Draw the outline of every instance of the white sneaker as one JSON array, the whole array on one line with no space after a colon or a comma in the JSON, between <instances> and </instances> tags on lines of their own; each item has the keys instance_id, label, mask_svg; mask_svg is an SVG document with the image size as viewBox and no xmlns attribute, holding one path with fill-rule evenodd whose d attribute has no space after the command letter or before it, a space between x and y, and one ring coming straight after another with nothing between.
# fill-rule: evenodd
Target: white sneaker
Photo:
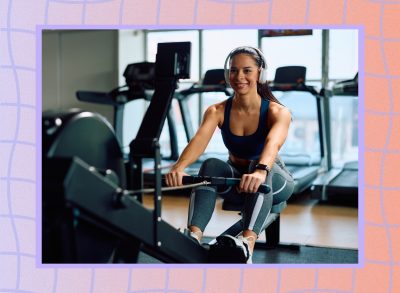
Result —
<instances>
[{"instance_id":1,"label":"white sneaker","mask_svg":"<svg viewBox=\"0 0 400 293\"><path fill-rule=\"evenodd\" d=\"M248 263L249 259L251 264L251 257L248 246L248 241L245 237L238 236L238 238L226 234L221 236L217 237L217 244L222 247L229 248L233 248L235 249L234 253L238 253L240 254L235 257L239 262L240 263ZM224 257L229 257L229 255L224 255ZM226 251L228 253L232 253L227 250ZM230 257L233 258L232 254Z\"/></svg>"},{"instance_id":2,"label":"white sneaker","mask_svg":"<svg viewBox=\"0 0 400 293\"><path fill-rule=\"evenodd\" d=\"M194 232L190 232L189 236L195 240L200 244L201 244L200 239L199 239L197 234Z\"/></svg>"},{"instance_id":3,"label":"white sneaker","mask_svg":"<svg viewBox=\"0 0 400 293\"><path fill-rule=\"evenodd\" d=\"M237 239L243 242L243 243L247 248L248 253L247 258L247 259L246 263L248 264L252 264L252 255L249 250L248 247L249 247L249 243L248 238L244 237L241 235L236 237L238 238Z\"/></svg>"},{"instance_id":4,"label":"white sneaker","mask_svg":"<svg viewBox=\"0 0 400 293\"><path fill-rule=\"evenodd\" d=\"M196 242L196 243L201 244L199 237L196 233L189 230L190 229L182 228L178 228L178 231L185 235L190 237L190 239L191 239Z\"/></svg>"}]
</instances>

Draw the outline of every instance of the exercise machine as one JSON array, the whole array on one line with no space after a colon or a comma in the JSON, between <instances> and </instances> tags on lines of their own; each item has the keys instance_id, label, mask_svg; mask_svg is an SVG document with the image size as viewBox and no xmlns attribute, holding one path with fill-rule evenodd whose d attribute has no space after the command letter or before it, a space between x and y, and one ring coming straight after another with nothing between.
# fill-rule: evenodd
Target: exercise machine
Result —
<instances>
[{"instance_id":1,"label":"exercise machine","mask_svg":"<svg viewBox=\"0 0 400 293\"><path fill-rule=\"evenodd\" d=\"M123 74L126 84L116 88L108 92L84 91L82 90L76 92L77 99L83 102L86 102L113 106L114 110L114 116L113 123L116 135L122 147L122 151L125 152L124 148L126 139L123 128L126 109L130 103L140 100L150 102L155 89L155 62L141 62L137 63L128 64ZM169 156L164 158L167 160L176 160L179 155L176 129L175 122L175 115L171 107L167 114L168 128L170 139L170 146L171 152Z\"/></svg>"},{"instance_id":2,"label":"exercise machine","mask_svg":"<svg viewBox=\"0 0 400 293\"><path fill-rule=\"evenodd\" d=\"M165 43L158 46L156 66L156 84L154 94L137 135L130 145L129 163L127 167L111 125L101 115L79 110L74 110L63 113L47 112L43 114L43 184L42 207L42 262L47 263L134 263L138 261L139 252L144 251L165 262L203 263L208 262L241 262L233 257L229 259L220 259L210 258L210 251L218 251L218 245L202 246L164 221L161 216L161 197L160 146L158 141L178 79L188 77L190 50L190 43ZM154 159L155 174L154 209L150 210L142 206L143 181L142 161L145 157ZM206 178L211 184L237 184L238 179ZM263 186L263 192L269 192L269 186Z\"/></svg>"},{"instance_id":3,"label":"exercise machine","mask_svg":"<svg viewBox=\"0 0 400 293\"><path fill-rule=\"evenodd\" d=\"M327 106L329 111L326 124L327 131L327 142L329 149L327 164L327 171L322 174L313 182L312 191L312 197L324 201L331 200L335 200L357 206L358 202L358 137L357 121L358 113L358 74L352 79L339 82L334 85L331 91L326 91ZM335 143L338 146L335 153L333 147ZM331 123L331 117L335 120L335 124ZM342 166L338 165L339 161L343 161ZM346 148L346 152L338 148ZM334 158L333 153L337 154Z\"/></svg>"},{"instance_id":4,"label":"exercise machine","mask_svg":"<svg viewBox=\"0 0 400 293\"><path fill-rule=\"evenodd\" d=\"M216 243L212 248L208 245L201 246L186 234L179 231L161 218L161 214L156 211L145 208L138 199L138 195L144 190L132 191L120 188L114 181L115 176L111 170L103 174L96 168L87 164L77 157L51 159L48 163L50 173L46 171L45 176L52 184L46 186L45 194L51 194L48 188L53 189L52 195L57 191L57 198L44 197L47 206L52 201L51 207L54 208L57 201L59 207L57 219L63 224L46 223L52 227L44 227L45 234L52 228L52 238L43 237L43 262L60 263L98 262L100 257L106 262L137 263L139 252L142 251L164 262L185 263L230 262L241 262L241 255L237 253L232 253L230 259L219 259L215 257L220 247ZM201 181L208 180L208 184L223 185L237 184L234 178L200 178ZM97 235L97 238L86 239L86 243L80 240L81 234L75 233L82 225L86 225L86 231L90 231L90 236ZM111 251L98 250L97 246L103 244L105 239L116 244ZM94 259L88 259L87 253L93 254L90 250L95 250L97 254ZM268 191L269 186L262 186L264 192ZM51 166L57 166L57 173ZM108 255L103 254L108 251Z\"/></svg>"}]
</instances>

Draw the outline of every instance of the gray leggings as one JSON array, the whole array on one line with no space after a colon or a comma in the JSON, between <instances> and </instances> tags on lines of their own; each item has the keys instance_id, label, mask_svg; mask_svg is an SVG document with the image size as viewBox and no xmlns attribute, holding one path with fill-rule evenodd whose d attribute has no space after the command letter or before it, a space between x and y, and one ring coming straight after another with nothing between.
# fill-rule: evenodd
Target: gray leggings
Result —
<instances>
[{"instance_id":1,"label":"gray leggings","mask_svg":"<svg viewBox=\"0 0 400 293\"><path fill-rule=\"evenodd\" d=\"M217 195L229 200L233 200L242 206L242 216L243 230L251 230L258 235L265 229L266 221L271 209L272 205L285 201L291 196L294 187L293 178L281 159L278 156L269 174L266 179L266 183L272 188L268 194L258 193L239 194L234 186L224 187L210 186L201 186L192 190L190 198L188 221L188 226L195 226L199 228L203 231L210 220L215 207L216 199ZM248 167L234 165L231 161L225 162L218 159L212 158L204 161L201 166L199 173L200 176L211 176L220 177L241 178L244 173L252 173L257 162L253 160Z\"/></svg>"}]
</instances>

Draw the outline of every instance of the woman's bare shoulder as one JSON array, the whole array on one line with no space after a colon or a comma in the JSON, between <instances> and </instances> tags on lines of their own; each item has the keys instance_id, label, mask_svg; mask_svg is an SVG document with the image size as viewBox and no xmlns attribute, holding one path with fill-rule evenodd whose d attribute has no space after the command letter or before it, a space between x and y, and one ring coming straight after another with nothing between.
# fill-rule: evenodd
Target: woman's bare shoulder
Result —
<instances>
[{"instance_id":1,"label":"woman's bare shoulder","mask_svg":"<svg viewBox=\"0 0 400 293\"><path fill-rule=\"evenodd\" d=\"M276 119L281 118L281 119L290 120L291 118L291 114L288 108L278 103L271 101L270 104L269 109L270 115Z\"/></svg>"},{"instance_id":2,"label":"woman's bare shoulder","mask_svg":"<svg viewBox=\"0 0 400 293\"><path fill-rule=\"evenodd\" d=\"M226 104L226 100L215 104L210 105L206 110L204 116L206 118L212 118L217 120L219 126L223 122L225 105Z\"/></svg>"},{"instance_id":3,"label":"woman's bare shoulder","mask_svg":"<svg viewBox=\"0 0 400 293\"><path fill-rule=\"evenodd\" d=\"M206 112L207 113L213 114L215 115L219 115L224 113L225 106L226 102L226 100L215 104L210 105L207 109Z\"/></svg>"}]
</instances>

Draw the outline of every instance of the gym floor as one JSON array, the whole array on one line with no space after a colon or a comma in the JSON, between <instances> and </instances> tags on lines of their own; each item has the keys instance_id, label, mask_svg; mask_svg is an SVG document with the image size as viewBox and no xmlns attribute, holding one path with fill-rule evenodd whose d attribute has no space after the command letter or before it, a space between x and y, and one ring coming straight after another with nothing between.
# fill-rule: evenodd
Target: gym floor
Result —
<instances>
[{"instance_id":1,"label":"gym floor","mask_svg":"<svg viewBox=\"0 0 400 293\"><path fill-rule=\"evenodd\" d=\"M311 199L309 193L303 193L289 200L288 205L281 215L281 227L280 232L281 242L326 247L352 249L358 249L358 210L356 207L336 205L336 204L322 203L315 199ZM162 206L162 218L177 228L185 228L187 219L189 197L183 196L169 195L163 195ZM240 218L238 212L222 210L222 200L218 199L215 211L210 222L205 231L204 235L210 237L216 237ZM153 198L151 194L144 196L144 204L149 208L153 208ZM263 232L259 240L266 239Z\"/></svg>"}]
</instances>

